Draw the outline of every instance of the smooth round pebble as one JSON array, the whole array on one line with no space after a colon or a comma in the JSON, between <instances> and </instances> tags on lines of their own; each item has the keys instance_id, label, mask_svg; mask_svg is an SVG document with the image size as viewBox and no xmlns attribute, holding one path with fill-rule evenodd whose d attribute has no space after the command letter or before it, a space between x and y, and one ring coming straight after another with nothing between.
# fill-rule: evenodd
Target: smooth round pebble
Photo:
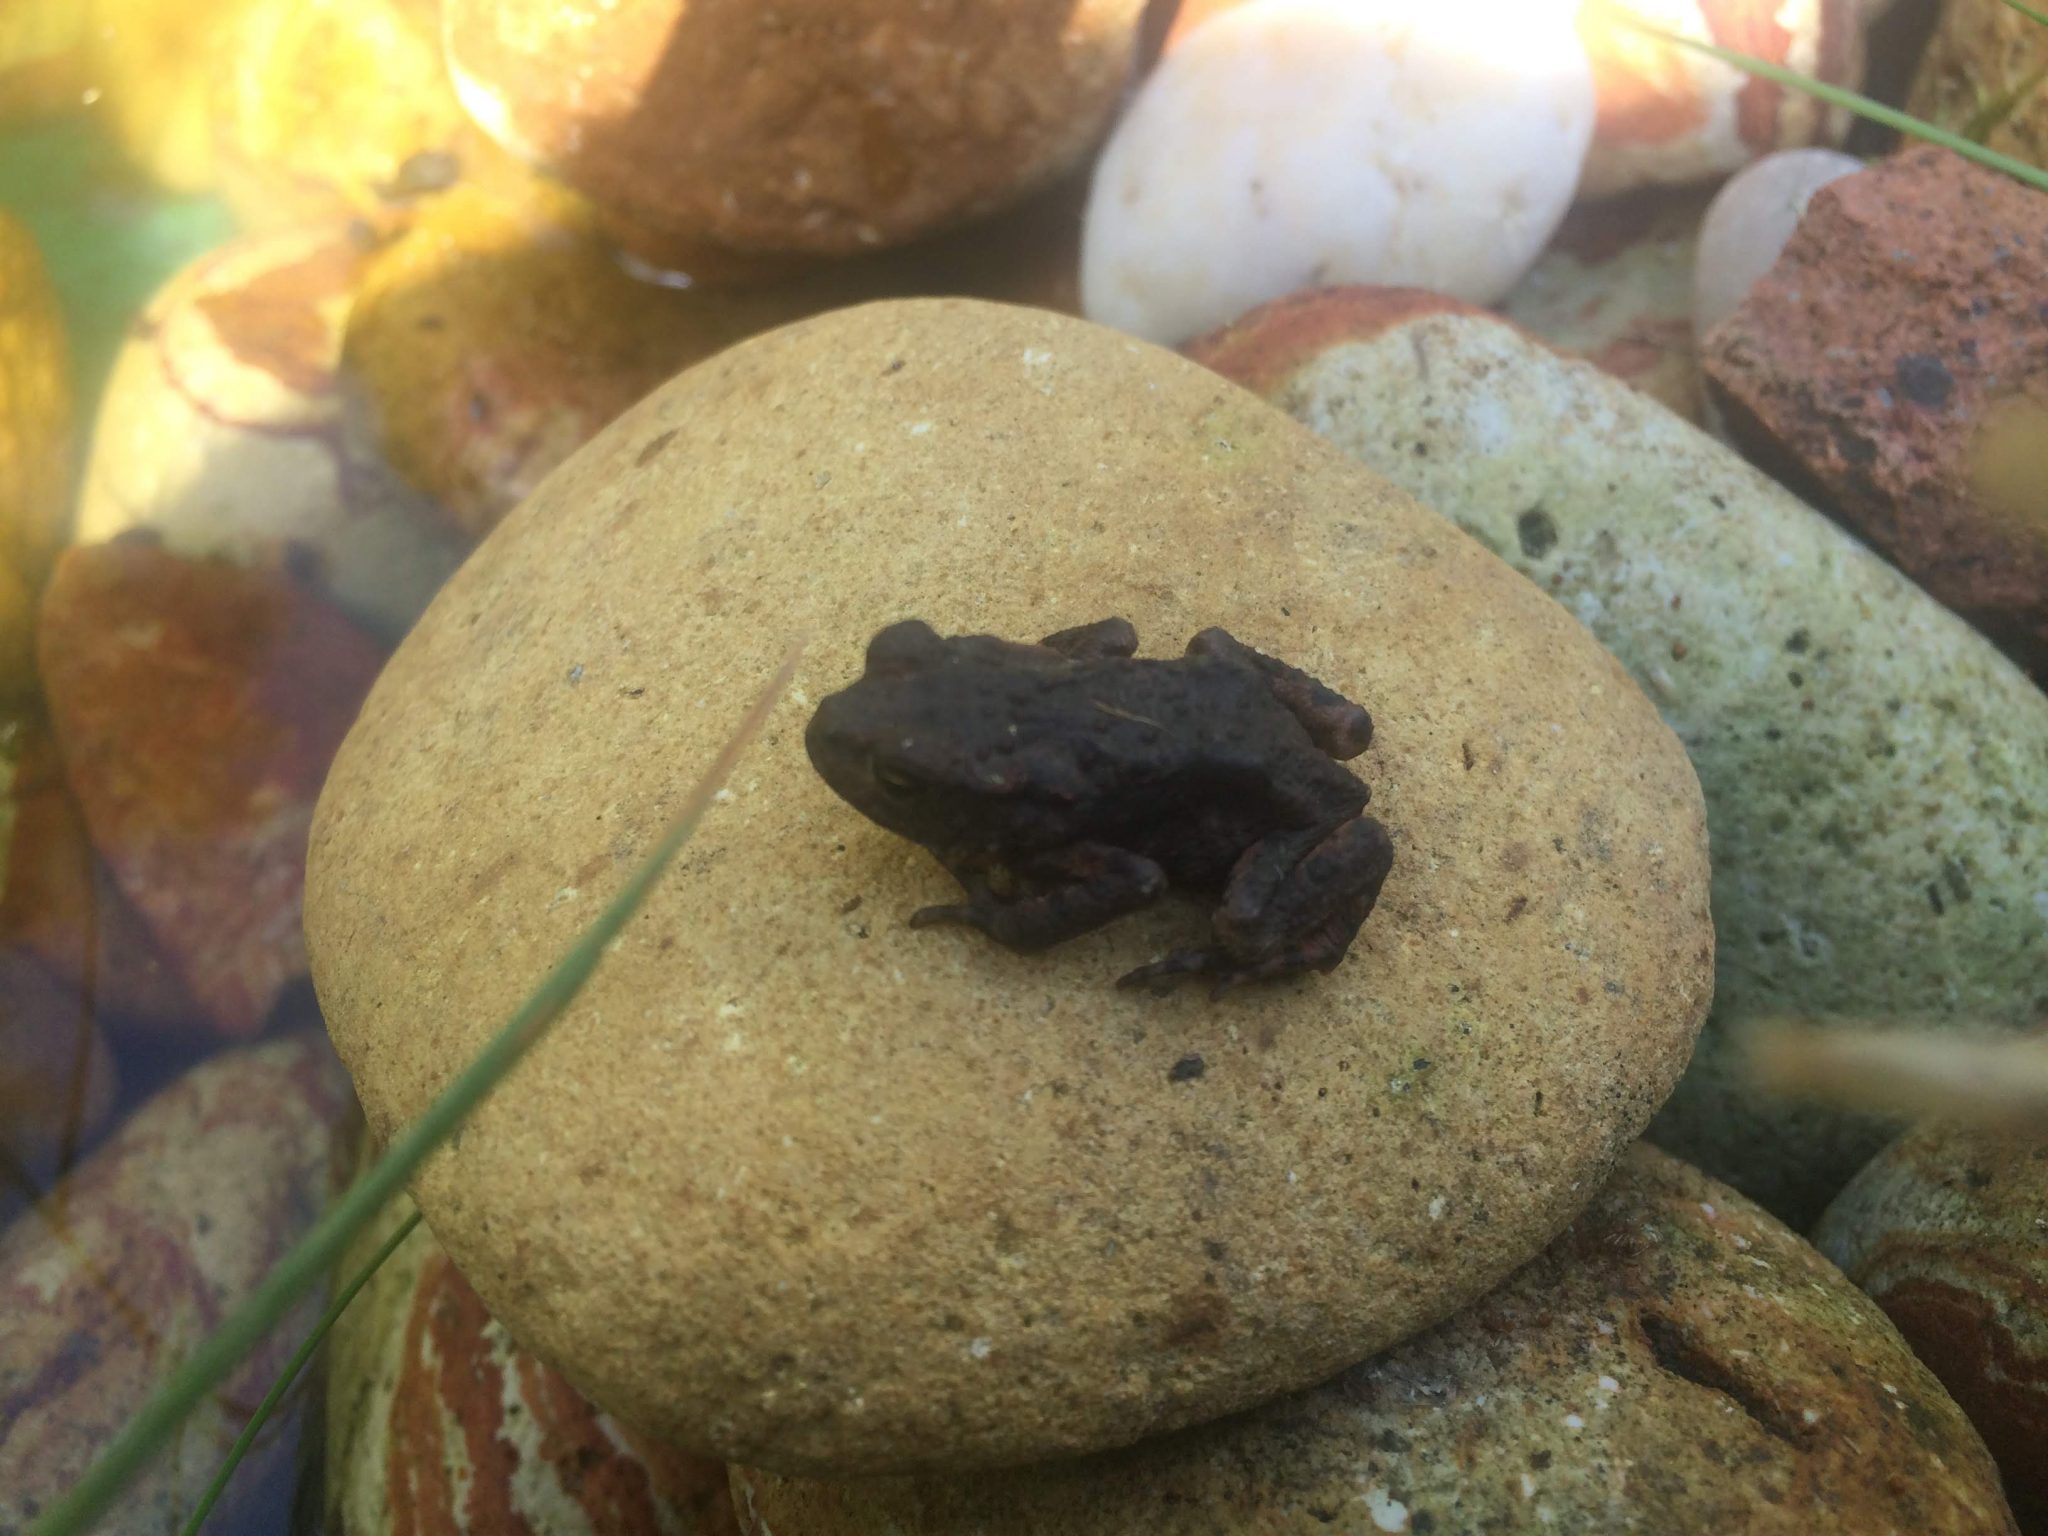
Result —
<instances>
[{"instance_id":1,"label":"smooth round pebble","mask_svg":"<svg viewBox=\"0 0 2048 1536\"><path fill-rule=\"evenodd\" d=\"M1740 305L1756 281L1770 270L1794 232L1813 194L1825 185L1864 168L1862 159L1824 147L1780 151L1748 166L1726 182L1709 207L1701 230L1694 268L1693 322L1696 335L1703 335Z\"/></svg>"},{"instance_id":2,"label":"smooth round pebble","mask_svg":"<svg viewBox=\"0 0 2048 1536\"><path fill-rule=\"evenodd\" d=\"M771 7L706 0L444 0L446 59L457 93L477 124L516 154L550 168L605 210L628 249L656 265L749 278L776 253L839 257L902 242L1013 202L1081 163L1096 144L1120 98L1136 51L1144 0L983 0L970 6L921 0L783 0Z\"/></svg>"},{"instance_id":3,"label":"smooth round pebble","mask_svg":"<svg viewBox=\"0 0 2048 1536\"><path fill-rule=\"evenodd\" d=\"M665 828L795 638L807 639L793 684L693 840L551 1035L423 1171L414 1193L441 1243L510 1333L618 1418L684 1449L838 1475L1008 1463L1115 1446L1305 1386L1439 1319L1536 1253L1575 1215L1678 1077L1707 1001L1712 960L1702 808L1690 765L1645 698L1577 623L1473 541L1249 394L1174 355L1067 316L937 299L843 309L743 343L671 380L567 461L481 545L394 657L335 763L316 820L307 926L324 1013L380 1135L409 1122L580 935ZM1397 852L1377 909L1336 971L1210 1000L1116 989L1117 974L1199 934L1208 910L1176 899L1042 954L1017 955L968 930L912 930L907 914L957 888L929 854L861 818L811 769L801 738L816 701L859 675L868 638L896 618L1027 639L1113 613L1134 623L1145 655L1170 656L1217 623L1371 708L1377 736L1357 763Z\"/></svg>"},{"instance_id":4,"label":"smooth round pebble","mask_svg":"<svg viewBox=\"0 0 2048 1536\"><path fill-rule=\"evenodd\" d=\"M1098 164L1082 241L1082 298L1088 317L1155 341L1178 344L1259 304L1305 287L1355 282L1423 285L1479 304L1499 300L1534 261L1570 205L1592 129L1594 104L1591 69L1561 0L1489 10L1481 26L1461 7L1411 0L1364 7L1323 0L1267 0L1217 14L1180 40L1138 94Z\"/></svg>"},{"instance_id":5,"label":"smooth round pebble","mask_svg":"<svg viewBox=\"0 0 2048 1536\"><path fill-rule=\"evenodd\" d=\"M1315 1389L1238 1418L1099 1458L965 1479L894 1479L842 1484L794 1480L736 1467L733 1491L749 1536L1367 1536L1552 1530L1576 1533L1777 1533L1910 1531L1925 1536L2012 1531L1991 1462L1968 1421L1878 1311L1799 1238L1742 1197L1666 1155L1638 1146L1585 1214L1539 1260L1446 1324Z\"/></svg>"},{"instance_id":6,"label":"smooth round pebble","mask_svg":"<svg viewBox=\"0 0 2048 1536\"><path fill-rule=\"evenodd\" d=\"M1997 1459L2022 1530L2035 1536L2048 1530L2048 1369L2048 1139L2035 1130L1997 1130L1931 1122L1905 1134L1865 1167L1834 1201L1814 1231L1815 1243L1875 1300L1971 1417Z\"/></svg>"}]
</instances>

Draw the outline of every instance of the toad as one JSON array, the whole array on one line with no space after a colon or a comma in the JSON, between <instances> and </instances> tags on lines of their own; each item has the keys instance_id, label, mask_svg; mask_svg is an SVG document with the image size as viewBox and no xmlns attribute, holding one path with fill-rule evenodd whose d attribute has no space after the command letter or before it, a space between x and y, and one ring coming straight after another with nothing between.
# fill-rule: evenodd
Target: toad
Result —
<instances>
[{"instance_id":1,"label":"toad","mask_svg":"<svg viewBox=\"0 0 2048 1536\"><path fill-rule=\"evenodd\" d=\"M944 638L920 620L890 624L870 640L863 677L820 703L805 733L811 763L837 793L873 821L928 848L961 883L966 901L917 910L910 924L967 923L1016 951L1042 950L1153 903L1170 887L1217 899L1210 939L1128 972L1121 986L1206 974L1218 994L1241 982L1335 968L1373 907L1393 860L1387 828L1364 813L1370 790L1340 763L1364 752L1373 735L1369 713L1298 669L1246 646L1218 627L1201 631L1178 659L1137 659L1134 626L1113 617L1024 644L982 634Z\"/></svg>"}]
</instances>

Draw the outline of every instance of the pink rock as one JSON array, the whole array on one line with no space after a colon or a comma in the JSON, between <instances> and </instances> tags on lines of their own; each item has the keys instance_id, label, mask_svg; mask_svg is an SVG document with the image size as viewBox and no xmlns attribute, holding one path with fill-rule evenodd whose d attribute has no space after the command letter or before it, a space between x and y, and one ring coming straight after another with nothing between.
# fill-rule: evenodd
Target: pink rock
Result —
<instances>
[{"instance_id":1,"label":"pink rock","mask_svg":"<svg viewBox=\"0 0 2048 1536\"><path fill-rule=\"evenodd\" d=\"M94 843L191 993L222 1035L245 1037L260 1030L282 990L307 969L300 920L306 842L313 804L333 753L381 664L381 651L361 630L281 574L180 558L148 544L125 542L70 550L59 562L44 599L39 636L40 661L54 726Z\"/></svg>"},{"instance_id":2,"label":"pink rock","mask_svg":"<svg viewBox=\"0 0 2048 1536\"><path fill-rule=\"evenodd\" d=\"M17 1532L76 1480L168 1375L255 1286L317 1215L335 1185L353 1109L346 1077L323 1038L310 1034L222 1054L185 1074L144 1106L40 1208L17 1218L0 1236L0 1528ZM155 1536L177 1528L320 1306L312 1296L200 1405L97 1530L105 1536ZM292 1454L289 1414L269 1426L229 1493L245 1497Z\"/></svg>"},{"instance_id":3,"label":"pink rock","mask_svg":"<svg viewBox=\"0 0 2048 1536\"><path fill-rule=\"evenodd\" d=\"M2048 198L1944 150L1919 147L1821 189L1782 256L1735 313L1705 337L1702 363L1731 434L1749 456L1846 524L1952 609L1971 621L2039 679L2048 677Z\"/></svg>"}]
</instances>

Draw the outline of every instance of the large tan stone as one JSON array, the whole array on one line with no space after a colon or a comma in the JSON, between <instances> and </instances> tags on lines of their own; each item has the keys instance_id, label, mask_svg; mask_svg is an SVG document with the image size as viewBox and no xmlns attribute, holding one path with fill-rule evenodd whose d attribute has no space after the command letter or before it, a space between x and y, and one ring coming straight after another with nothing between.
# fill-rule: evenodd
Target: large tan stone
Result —
<instances>
[{"instance_id":1,"label":"large tan stone","mask_svg":"<svg viewBox=\"0 0 2048 1536\"><path fill-rule=\"evenodd\" d=\"M822 1482L734 1469L733 1488L749 1536L1427 1536L1550 1530L1592 1536L1893 1532L1978 1536L2014 1532L1992 1461L1960 1409L1874 1306L1803 1240L1732 1190L1643 1144L1560 1240L1506 1284L1443 1325L1314 1389L1241 1417L1103 1456L979 1477Z\"/></svg>"},{"instance_id":2,"label":"large tan stone","mask_svg":"<svg viewBox=\"0 0 2048 1536\"><path fill-rule=\"evenodd\" d=\"M1305 1386L1445 1316L1535 1253L1575 1215L1678 1077L1709 996L1712 952L1701 797L1683 752L1637 689L1572 619L1477 544L1247 393L1164 351L1062 316L964 301L912 301L837 312L740 344L656 391L567 461L477 549L394 658L337 761L316 819L307 929L324 1009L379 1134L415 1116L572 942L644 854L794 638L809 640L794 686L689 848L553 1034L421 1174L414 1191L437 1237L510 1332L620 1419L691 1449L814 1473L976 1466L1109 1447ZM1360 769L1398 850L1380 905L1334 973L1233 995L1119 993L1111 978L1200 931L1201 909L1176 901L1036 957L904 921L952 885L928 855L860 818L816 777L800 742L813 702L856 676L867 636L895 617L1027 637L1112 613L1131 618L1149 655L1220 623L1368 705L1379 729Z\"/></svg>"}]
</instances>

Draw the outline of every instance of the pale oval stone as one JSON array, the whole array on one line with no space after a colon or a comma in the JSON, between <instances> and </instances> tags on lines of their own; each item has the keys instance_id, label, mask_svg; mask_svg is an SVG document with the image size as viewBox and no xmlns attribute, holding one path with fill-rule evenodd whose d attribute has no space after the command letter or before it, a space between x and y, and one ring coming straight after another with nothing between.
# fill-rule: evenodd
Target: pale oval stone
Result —
<instances>
[{"instance_id":1,"label":"pale oval stone","mask_svg":"<svg viewBox=\"0 0 2048 1536\"><path fill-rule=\"evenodd\" d=\"M610 1412L681 1447L820 1472L988 1464L1120 1444L1309 1383L1439 1318L1540 1249L1575 1213L1683 1068L1711 973L1700 806L1684 754L1622 671L1566 616L1457 531L1244 392L1170 354L1071 318L962 300L840 310L736 346L657 390L565 463L482 544L397 653L338 758L316 819L307 925L323 1007L378 1132L408 1122L555 962L646 851L795 636L809 637L794 686L687 850L554 1033L423 1171L415 1195L450 1255L513 1334ZM862 820L810 768L800 738L814 702L857 675L868 636L894 617L1030 637L1115 612L1134 622L1147 654L1168 655L1217 622L1369 705L1379 729L1359 767L1397 847L1393 876L1347 960L1329 975L1209 1001L1115 990L1113 976L1196 932L1202 909L1175 901L1043 955L1018 956L966 931L911 931L905 916L953 887L928 854Z\"/></svg>"},{"instance_id":2,"label":"pale oval stone","mask_svg":"<svg viewBox=\"0 0 2048 1536\"><path fill-rule=\"evenodd\" d=\"M1556 356L1503 322L1424 295L1357 290L1271 306L1191 350L1229 377L1247 383L1480 538L1577 615L1645 686L1691 753L1710 807L1718 952L1715 1008L1696 1060L1652 1135L1802 1228L1887 1137L1882 1123L1831 1108L1774 1099L1750 1085L1728 1024L1772 1012L2023 1025L2043 1007L2048 906L2048 701L1993 647L1844 531L1697 429L1584 363Z\"/></svg>"},{"instance_id":3,"label":"pale oval stone","mask_svg":"<svg viewBox=\"0 0 2048 1536\"><path fill-rule=\"evenodd\" d=\"M1082 303L1088 317L1153 340L1178 343L1297 288L1347 282L1418 283L1482 304L1499 299L1531 265L1569 206L1594 122L1591 70L1562 0L1490 9L1481 27L1461 7L1409 0L1364 7L1321 0L1268 0L1216 15L1180 40L1140 91L1098 164L1082 243Z\"/></svg>"},{"instance_id":4,"label":"pale oval stone","mask_svg":"<svg viewBox=\"0 0 2048 1536\"><path fill-rule=\"evenodd\" d=\"M345 234L317 228L242 240L199 259L171 280L153 301L114 365L95 425L77 516L77 539L97 543L132 529L153 530L174 553L259 564L293 545L313 558L319 583L353 616L393 639L415 618L468 543L432 502L403 485L385 465L358 450L343 432L343 402L336 380L344 324L363 253Z\"/></svg>"},{"instance_id":5,"label":"pale oval stone","mask_svg":"<svg viewBox=\"0 0 2048 1536\"><path fill-rule=\"evenodd\" d=\"M1961 1411L1873 1305L1800 1238L1733 1191L1650 1147L1640 1145L1566 1235L1511 1280L1441 1326L1316 1388L1241 1417L1096 1458L964 1478L881 1479L835 1484L734 1468L733 1490L748 1536L1359 1536L1525 1531L1802 1536L1818 1529L1988 1536L2013 1530L1990 1458Z\"/></svg>"},{"instance_id":6,"label":"pale oval stone","mask_svg":"<svg viewBox=\"0 0 2048 1536\"><path fill-rule=\"evenodd\" d=\"M1725 183L1709 208L1701 229L1694 270L1693 323L1696 334L1703 335L1738 307L1757 280L1769 271L1793 234L1813 194L1823 186L1864 168L1862 159L1824 147L1784 150L1751 164Z\"/></svg>"}]
</instances>

